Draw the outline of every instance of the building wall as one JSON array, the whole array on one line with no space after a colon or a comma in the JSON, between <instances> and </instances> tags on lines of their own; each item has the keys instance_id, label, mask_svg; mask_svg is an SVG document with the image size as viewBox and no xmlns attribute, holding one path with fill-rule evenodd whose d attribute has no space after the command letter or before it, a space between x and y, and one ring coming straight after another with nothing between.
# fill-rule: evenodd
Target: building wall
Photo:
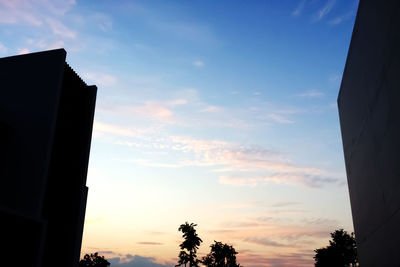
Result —
<instances>
[{"instance_id":1,"label":"building wall","mask_svg":"<svg viewBox=\"0 0 400 267\"><path fill-rule=\"evenodd\" d=\"M361 266L400 266L400 115L400 1L394 0L379 1L371 0L361 0L359 6L338 99L340 121L353 220Z\"/></svg>"},{"instance_id":2,"label":"building wall","mask_svg":"<svg viewBox=\"0 0 400 267\"><path fill-rule=\"evenodd\" d=\"M0 59L0 219L1 223L0 232L1 240L0 244L1 266L48 267L46 266L71 267L77 266L79 260L87 195L86 181L97 87L86 85L65 61L66 53L63 49L54 50Z\"/></svg>"}]
</instances>

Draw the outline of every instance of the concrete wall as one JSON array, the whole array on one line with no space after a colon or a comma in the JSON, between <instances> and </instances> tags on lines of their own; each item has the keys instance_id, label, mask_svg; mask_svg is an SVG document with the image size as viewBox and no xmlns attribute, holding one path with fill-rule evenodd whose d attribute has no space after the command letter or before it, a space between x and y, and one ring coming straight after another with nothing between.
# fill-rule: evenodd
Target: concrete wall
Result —
<instances>
[{"instance_id":1,"label":"concrete wall","mask_svg":"<svg viewBox=\"0 0 400 267\"><path fill-rule=\"evenodd\" d=\"M379 1L371 0L361 0L359 6L338 99L338 103L346 167L353 219L361 266L400 266L400 1L394 0Z\"/></svg>"}]
</instances>

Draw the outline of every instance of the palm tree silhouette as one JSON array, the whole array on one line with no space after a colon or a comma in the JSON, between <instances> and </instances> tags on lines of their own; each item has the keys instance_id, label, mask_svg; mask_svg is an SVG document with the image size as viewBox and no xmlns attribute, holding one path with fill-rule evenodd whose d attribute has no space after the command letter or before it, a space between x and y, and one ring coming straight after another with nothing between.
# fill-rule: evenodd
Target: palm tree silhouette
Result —
<instances>
[{"instance_id":1,"label":"palm tree silhouette","mask_svg":"<svg viewBox=\"0 0 400 267\"><path fill-rule=\"evenodd\" d=\"M186 222L183 224L181 224L177 231L182 231L184 240L180 245L181 250L179 256L179 261L176 267L184 264L186 266L189 261L189 267L198 267L200 262L197 258L197 250L200 245L202 241L198 236L194 227L198 225L196 224Z\"/></svg>"}]
</instances>

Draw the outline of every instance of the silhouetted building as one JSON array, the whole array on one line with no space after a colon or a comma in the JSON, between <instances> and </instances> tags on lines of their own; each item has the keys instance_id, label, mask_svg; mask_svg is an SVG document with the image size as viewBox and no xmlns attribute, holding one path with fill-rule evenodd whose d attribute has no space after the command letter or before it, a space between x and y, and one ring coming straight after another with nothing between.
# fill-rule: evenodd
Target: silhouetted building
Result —
<instances>
[{"instance_id":1,"label":"silhouetted building","mask_svg":"<svg viewBox=\"0 0 400 267\"><path fill-rule=\"evenodd\" d=\"M79 260L87 195L86 180L97 86L87 86L65 61L66 53L64 49L55 50L3 58L0 59L0 175L1 179L0 192L0 266L43 266L48 267L77 266Z\"/></svg>"},{"instance_id":2,"label":"silhouetted building","mask_svg":"<svg viewBox=\"0 0 400 267\"><path fill-rule=\"evenodd\" d=\"M358 247L360 266L400 266L400 87L400 1L396 0L377 1L373 0L361 0L359 6L338 99L339 112L349 190L354 226Z\"/></svg>"}]
</instances>

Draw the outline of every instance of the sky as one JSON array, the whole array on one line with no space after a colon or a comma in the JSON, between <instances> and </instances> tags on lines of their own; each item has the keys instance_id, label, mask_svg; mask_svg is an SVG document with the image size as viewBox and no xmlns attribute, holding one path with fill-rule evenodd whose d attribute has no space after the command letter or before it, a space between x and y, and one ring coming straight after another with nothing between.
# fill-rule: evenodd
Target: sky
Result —
<instances>
[{"instance_id":1,"label":"sky","mask_svg":"<svg viewBox=\"0 0 400 267\"><path fill-rule=\"evenodd\" d=\"M0 0L0 57L58 48L66 48L68 64L89 84L97 84L98 94L87 183L89 190L81 254L99 251L116 267L162 267L175 265L182 238L177 228L184 222L197 223L197 232L203 241L198 254L204 257L214 240L233 245L238 252L238 261L245 266L313 266L314 249L328 245L329 233L339 228L353 231L336 101L352 32L358 1L350 0L299 0L259 1L241 0L147 1Z\"/></svg>"}]
</instances>

